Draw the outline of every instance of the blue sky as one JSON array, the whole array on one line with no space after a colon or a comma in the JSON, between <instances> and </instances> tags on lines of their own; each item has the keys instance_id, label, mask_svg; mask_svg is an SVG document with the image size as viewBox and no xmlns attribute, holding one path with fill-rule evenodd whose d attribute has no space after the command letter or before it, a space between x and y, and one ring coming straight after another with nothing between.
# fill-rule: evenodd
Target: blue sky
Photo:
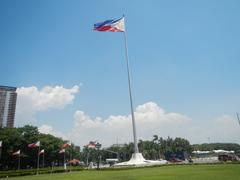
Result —
<instances>
[{"instance_id":1,"label":"blue sky","mask_svg":"<svg viewBox=\"0 0 240 180\"><path fill-rule=\"evenodd\" d=\"M236 0L214 0L210 1L204 0L199 1L181 0L149 0L115 1L105 0L99 1L95 0L85 1L44 0L40 1L22 0L1 0L0 5L0 60L1 64L0 79L0 84L21 87L27 87L36 86L39 90L46 86L54 87L58 85L66 88L70 88L77 84L80 88L80 92L75 94L72 103L59 110L54 108L43 112L36 113L37 125L47 124L61 132L65 133L71 130L72 126L73 115L78 109L93 117L99 116L105 119L112 115L128 115L130 111L128 95L126 67L124 57L123 33L100 33L92 31L93 24L104 20L118 18L125 14L129 53L132 72L133 94L135 107L151 101L169 112L176 112L188 116L197 124L207 124L212 119L227 115L233 118L236 111L240 111L240 85L239 81L240 53L240 26L239 22L240 14L240 2ZM234 142L236 137L229 140Z\"/></svg>"}]
</instances>

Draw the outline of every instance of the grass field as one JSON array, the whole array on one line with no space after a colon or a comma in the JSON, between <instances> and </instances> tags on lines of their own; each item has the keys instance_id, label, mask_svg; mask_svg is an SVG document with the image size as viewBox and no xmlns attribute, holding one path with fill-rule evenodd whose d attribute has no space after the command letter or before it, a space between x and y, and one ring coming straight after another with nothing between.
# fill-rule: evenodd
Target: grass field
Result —
<instances>
[{"instance_id":1,"label":"grass field","mask_svg":"<svg viewBox=\"0 0 240 180\"><path fill-rule=\"evenodd\" d=\"M147 168L142 168L123 170L111 170L97 171L97 170L74 172L68 173L50 174L34 176L17 177L13 178L7 178L14 180L109 180L117 180L121 179L126 180L157 180L155 179L164 180L240 180L240 164L222 164L218 165L185 165L167 166Z\"/></svg>"}]
</instances>

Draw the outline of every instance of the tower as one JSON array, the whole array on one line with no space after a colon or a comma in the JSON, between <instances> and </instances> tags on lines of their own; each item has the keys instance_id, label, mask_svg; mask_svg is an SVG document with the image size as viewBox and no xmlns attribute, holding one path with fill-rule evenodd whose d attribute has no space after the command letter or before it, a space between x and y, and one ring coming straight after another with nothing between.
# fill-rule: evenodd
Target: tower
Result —
<instances>
[{"instance_id":1,"label":"tower","mask_svg":"<svg viewBox=\"0 0 240 180\"><path fill-rule=\"evenodd\" d=\"M2 86L0 86L0 127L14 127L14 123L16 104L17 98L16 87Z\"/></svg>"}]
</instances>

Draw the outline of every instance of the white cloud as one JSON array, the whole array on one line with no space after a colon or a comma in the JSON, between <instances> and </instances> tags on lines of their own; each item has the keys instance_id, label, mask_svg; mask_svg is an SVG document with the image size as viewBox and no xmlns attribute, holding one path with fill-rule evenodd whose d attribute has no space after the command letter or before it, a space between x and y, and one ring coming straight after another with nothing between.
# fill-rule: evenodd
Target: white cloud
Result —
<instances>
[{"instance_id":1,"label":"white cloud","mask_svg":"<svg viewBox=\"0 0 240 180\"><path fill-rule=\"evenodd\" d=\"M69 139L67 138L69 137L64 134L53 129L53 127L49 125L43 124L45 125L41 125L38 129L40 133L45 134L50 134L55 136L58 137L65 139Z\"/></svg>"},{"instance_id":2,"label":"white cloud","mask_svg":"<svg viewBox=\"0 0 240 180\"><path fill-rule=\"evenodd\" d=\"M238 123L236 118L232 116L227 115L223 115L219 117L212 120L211 127L209 130L210 137L213 137L213 140L217 141L230 142L239 142L240 127Z\"/></svg>"},{"instance_id":3,"label":"white cloud","mask_svg":"<svg viewBox=\"0 0 240 180\"><path fill-rule=\"evenodd\" d=\"M17 98L16 117L16 124L19 125L25 124L27 123L34 124L35 118L36 113L46 111L50 109L61 109L65 107L67 105L72 103L75 97L75 93L79 92L79 86L73 86L73 87L69 89L65 88L62 86L54 86L56 87L46 86L39 90L37 87L34 86L30 87L22 87L17 89L18 99Z\"/></svg>"},{"instance_id":4,"label":"white cloud","mask_svg":"<svg viewBox=\"0 0 240 180\"><path fill-rule=\"evenodd\" d=\"M235 118L231 116L225 115L205 121L194 121L185 115L179 113L167 112L162 108L153 102L149 102L138 106L136 109L135 114L137 129L137 133L138 139L152 139L153 134L156 134L162 137L182 137L187 139L192 143L207 143L209 138L211 143L214 142L239 142L238 137L240 128ZM83 146L92 140L97 140L105 146L108 146L117 142L120 143L127 143L133 141L132 134L132 130L131 115L112 115L105 119L100 117L92 118L82 111L79 110L74 113L73 128L65 137L66 139L71 140L75 143ZM56 132L53 128L45 127L46 131L54 135Z\"/></svg>"},{"instance_id":5,"label":"white cloud","mask_svg":"<svg viewBox=\"0 0 240 180\"><path fill-rule=\"evenodd\" d=\"M176 129L177 131L181 131L182 135L192 143L215 143L220 142L235 143L239 143L239 137L240 127L235 117L234 116L226 115L220 115L220 116L200 121L192 121L185 125L186 126L182 129Z\"/></svg>"},{"instance_id":6,"label":"white cloud","mask_svg":"<svg viewBox=\"0 0 240 180\"><path fill-rule=\"evenodd\" d=\"M130 115L126 116L110 116L105 119L99 117L95 118L91 118L82 111L76 111L74 115L74 126L73 130L71 134L71 138L76 142L82 145L87 142L91 140L98 140L105 145L115 144L117 140L122 143L128 142L132 141L132 130L131 117ZM136 110L135 115L137 127L137 131L138 137L144 139L148 139L152 137L152 135L156 134L165 136L170 135L174 136L176 131L171 131L178 128L192 120L184 115L176 113L170 113L166 112L154 102L149 102L144 104L137 107ZM166 127L170 127L167 130Z\"/></svg>"},{"instance_id":7,"label":"white cloud","mask_svg":"<svg viewBox=\"0 0 240 180\"><path fill-rule=\"evenodd\" d=\"M137 130L137 135L138 139L151 139L154 134L164 137L182 137L188 139L192 143L203 143L208 141L209 137L211 142L240 142L238 140L240 128L235 118L228 115L223 115L219 117L203 121L195 121L185 115L178 113L166 111L154 102L147 102L147 103L137 106L135 111L135 115ZM112 115L106 118L97 117L93 118L86 114L81 110L77 110L74 114L72 123L73 127L68 133L62 133L61 130L57 130L52 126L45 124L39 127L39 131L42 133L49 134L66 139L71 140L75 143L80 145L84 145L92 140L97 140L105 146L113 144L117 142L121 143L132 142L132 128L131 115ZM75 98L75 94L79 92L79 86L74 86L68 89L61 86L54 86L56 87L47 86L41 89L34 86L30 87L22 87L17 90L18 96L16 117L17 125L34 124L35 117L37 113L44 112L53 109L62 109L69 104L71 104Z\"/></svg>"}]
</instances>

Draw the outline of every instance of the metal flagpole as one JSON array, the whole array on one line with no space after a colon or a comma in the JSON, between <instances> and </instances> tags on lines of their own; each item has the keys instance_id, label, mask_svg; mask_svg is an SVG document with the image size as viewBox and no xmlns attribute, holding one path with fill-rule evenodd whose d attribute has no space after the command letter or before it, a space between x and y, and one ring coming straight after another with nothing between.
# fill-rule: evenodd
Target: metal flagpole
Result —
<instances>
[{"instance_id":1,"label":"metal flagpole","mask_svg":"<svg viewBox=\"0 0 240 180\"><path fill-rule=\"evenodd\" d=\"M63 158L63 166L65 170L65 151L64 149Z\"/></svg>"},{"instance_id":2,"label":"metal flagpole","mask_svg":"<svg viewBox=\"0 0 240 180\"><path fill-rule=\"evenodd\" d=\"M3 144L1 140L0 143L0 162L2 158L2 144Z\"/></svg>"},{"instance_id":3,"label":"metal flagpole","mask_svg":"<svg viewBox=\"0 0 240 180\"><path fill-rule=\"evenodd\" d=\"M129 63L128 50L127 45L127 41L126 28L124 31L125 50L125 55L127 68L128 78L129 95L130 101L131 110L132 120L133 131L134 143L134 151L135 153L139 153L139 151L137 143L136 129L135 120L134 112L133 107L132 97L131 86L130 70Z\"/></svg>"},{"instance_id":4,"label":"metal flagpole","mask_svg":"<svg viewBox=\"0 0 240 180\"><path fill-rule=\"evenodd\" d=\"M72 154L72 142L70 140L70 151L69 149L70 153L70 161L73 159ZM69 164L70 168L70 173L71 171L72 166L70 162Z\"/></svg>"},{"instance_id":5,"label":"metal flagpole","mask_svg":"<svg viewBox=\"0 0 240 180\"><path fill-rule=\"evenodd\" d=\"M236 113L239 125L240 125L240 120L239 115L240 114Z\"/></svg>"},{"instance_id":6,"label":"metal flagpole","mask_svg":"<svg viewBox=\"0 0 240 180\"><path fill-rule=\"evenodd\" d=\"M238 112L236 112L237 119L240 126L240 120Z\"/></svg>"},{"instance_id":7,"label":"metal flagpole","mask_svg":"<svg viewBox=\"0 0 240 180\"><path fill-rule=\"evenodd\" d=\"M18 156L18 170L20 170L20 153Z\"/></svg>"},{"instance_id":8,"label":"metal flagpole","mask_svg":"<svg viewBox=\"0 0 240 180\"><path fill-rule=\"evenodd\" d=\"M88 151L90 150L87 150L87 158L86 162L87 168L89 163L88 162L89 156L89 152Z\"/></svg>"},{"instance_id":9,"label":"metal flagpole","mask_svg":"<svg viewBox=\"0 0 240 180\"><path fill-rule=\"evenodd\" d=\"M40 146L40 142L39 144L37 158L37 174L38 176L39 168L39 160Z\"/></svg>"},{"instance_id":10,"label":"metal flagpole","mask_svg":"<svg viewBox=\"0 0 240 180\"><path fill-rule=\"evenodd\" d=\"M44 155L45 153L43 151L43 165L42 165L44 169Z\"/></svg>"}]
</instances>

